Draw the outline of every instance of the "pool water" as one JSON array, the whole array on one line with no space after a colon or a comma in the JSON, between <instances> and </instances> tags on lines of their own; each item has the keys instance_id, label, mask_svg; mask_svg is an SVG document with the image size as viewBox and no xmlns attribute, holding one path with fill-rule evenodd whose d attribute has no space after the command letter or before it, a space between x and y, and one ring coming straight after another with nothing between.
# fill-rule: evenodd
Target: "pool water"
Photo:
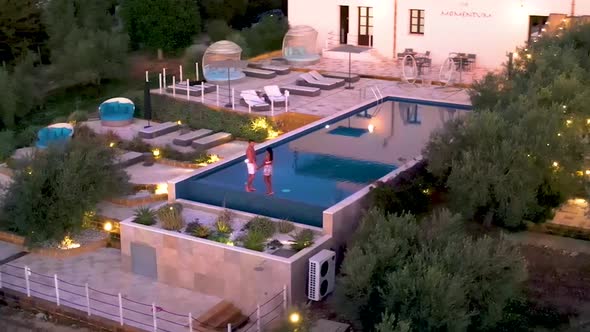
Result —
<instances>
[{"instance_id":1,"label":"pool water","mask_svg":"<svg viewBox=\"0 0 590 332\"><path fill-rule=\"evenodd\" d=\"M211 81L228 81L228 70L223 68L209 68L207 65L204 69L204 75L206 80ZM245 77L245 75L242 71L237 69L231 68L229 71L229 80L236 80L241 79Z\"/></svg>"},{"instance_id":2,"label":"pool water","mask_svg":"<svg viewBox=\"0 0 590 332\"><path fill-rule=\"evenodd\" d=\"M293 221L321 227L323 211L391 172L404 163L420 154L432 131L442 126L444 122L465 111L454 108L394 101L388 101L378 106L353 112L328 123L323 123L297 136L274 143L273 180L274 196L266 196L262 172L257 172L254 184L257 191L251 194L245 191L247 171L244 157L178 183L176 189L177 197L190 200ZM261 164L264 159L264 151L257 151L257 163Z\"/></svg>"}]
</instances>

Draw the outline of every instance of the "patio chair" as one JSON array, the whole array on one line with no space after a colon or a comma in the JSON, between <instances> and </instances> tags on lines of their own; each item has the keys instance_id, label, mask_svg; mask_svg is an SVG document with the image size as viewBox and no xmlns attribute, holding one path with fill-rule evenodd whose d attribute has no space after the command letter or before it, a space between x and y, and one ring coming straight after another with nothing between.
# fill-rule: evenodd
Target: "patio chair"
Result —
<instances>
[{"instance_id":1,"label":"patio chair","mask_svg":"<svg viewBox=\"0 0 590 332\"><path fill-rule=\"evenodd\" d=\"M469 70L473 70L475 66L476 60L476 54L468 54L467 56L467 60L469 68Z\"/></svg>"},{"instance_id":2,"label":"patio chair","mask_svg":"<svg viewBox=\"0 0 590 332\"><path fill-rule=\"evenodd\" d=\"M280 91L280 88L276 85L270 85L264 87L264 90L268 99L276 106L280 106L284 107L288 103L287 99L284 94Z\"/></svg>"},{"instance_id":3,"label":"patio chair","mask_svg":"<svg viewBox=\"0 0 590 332\"><path fill-rule=\"evenodd\" d=\"M247 106L250 110L258 112L263 111L268 111L270 108L270 104L265 101L265 100L261 98L255 90L243 90L240 94L240 102L243 106Z\"/></svg>"},{"instance_id":4,"label":"patio chair","mask_svg":"<svg viewBox=\"0 0 590 332\"><path fill-rule=\"evenodd\" d=\"M325 76L314 70L310 71L309 70L309 74L315 79L319 81L334 82L338 82L344 79L332 78L330 78Z\"/></svg>"},{"instance_id":5,"label":"patio chair","mask_svg":"<svg viewBox=\"0 0 590 332\"><path fill-rule=\"evenodd\" d=\"M406 48L404 52L405 54L412 53L413 53L413 48Z\"/></svg>"},{"instance_id":6,"label":"patio chair","mask_svg":"<svg viewBox=\"0 0 590 332\"><path fill-rule=\"evenodd\" d=\"M332 82L324 81L320 81L313 78L309 73L305 73L300 75L298 80L296 82L297 85L307 86L319 88L325 90L330 90L344 85L344 80L336 81Z\"/></svg>"}]
</instances>

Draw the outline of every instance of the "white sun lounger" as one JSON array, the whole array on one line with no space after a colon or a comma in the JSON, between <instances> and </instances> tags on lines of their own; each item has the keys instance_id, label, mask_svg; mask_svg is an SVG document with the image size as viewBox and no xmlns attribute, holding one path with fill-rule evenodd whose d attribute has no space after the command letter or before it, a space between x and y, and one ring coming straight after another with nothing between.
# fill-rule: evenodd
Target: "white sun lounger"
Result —
<instances>
[{"instance_id":1,"label":"white sun lounger","mask_svg":"<svg viewBox=\"0 0 590 332\"><path fill-rule=\"evenodd\" d=\"M265 86L264 89L265 93L269 100L273 102L275 106L283 107L286 106L287 100L287 99L280 89L277 85L271 85L269 86Z\"/></svg>"},{"instance_id":2,"label":"white sun lounger","mask_svg":"<svg viewBox=\"0 0 590 332\"><path fill-rule=\"evenodd\" d=\"M260 97L255 90L245 90L240 93L241 100L240 98L240 103L245 106L249 107L250 110L255 111L268 111L270 108L270 104Z\"/></svg>"}]
</instances>

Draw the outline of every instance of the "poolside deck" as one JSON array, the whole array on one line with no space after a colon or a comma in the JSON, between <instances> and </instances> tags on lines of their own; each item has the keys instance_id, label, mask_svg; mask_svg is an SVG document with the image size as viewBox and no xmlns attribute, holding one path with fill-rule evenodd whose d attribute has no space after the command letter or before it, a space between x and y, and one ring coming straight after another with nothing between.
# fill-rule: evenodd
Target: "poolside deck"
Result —
<instances>
[{"instance_id":1,"label":"poolside deck","mask_svg":"<svg viewBox=\"0 0 590 332\"><path fill-rule=\"evenodd\" d=\"M443 88L430 85L426 86L405 84L395 81L363 78L358 82L353 84L354 89L350 90L341 87L331 90L322 90L320 96L314 97L295 95L290 95L288 111L324 117L354 106L364 101L370 100L375 98L370 88L378 88L383 95L393 94L411 97L446 101L456 103L470 103L469 97L465 89L453 87ZM262 91L265 85L275 85L282 86L294 84L301 72L293 72L287 75L278 76L272 79L246 78L237 82L231 82L231 87L234 91L234 110L247 113L249 111L247 107L240 105L240 91L253 89ZM217 93L213 92L205 95L204 100L205 104L214 107L224 107L231 99L227 84L219 86L219 102L217 102ZM285 113L286 109L282 107L275 107L274 111L252 112L257 114L271 116ZM200 103L202 98L189 96L189 101ZM182 100L187 100L186 95L176 94L175 98ZM152 93L159 94L159 89L153 89ZM162 93L173 97L172 94L166 93L163 89Z\"/></svg>"}]
</instances>

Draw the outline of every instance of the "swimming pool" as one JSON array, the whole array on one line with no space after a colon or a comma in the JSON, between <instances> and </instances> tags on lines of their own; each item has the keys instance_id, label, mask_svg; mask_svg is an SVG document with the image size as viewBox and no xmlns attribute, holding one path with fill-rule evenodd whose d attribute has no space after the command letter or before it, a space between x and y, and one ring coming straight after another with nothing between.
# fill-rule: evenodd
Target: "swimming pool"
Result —
<instances>
[{"instance_id":1,"label":"swimming pool","mask_svg":"<svg viewBox=\"0 0 590 332\"><path fill-rule=\"evenodd\" d=\"M265 196L265 188L261 172L257 173L254 185L257 191L249 194L245 190L246 166L242 157L176 183L176 198L200 202L321 227L323 211L394 170L409 160L419 155L433 130L442 126L444 122L465 112L469 107L465 105L444 104L397 98L388 98L379 106L375 102L332 119L321 122L297 134L270 144L274 151L273 184L275 195ZM264 156L264 148L257 152L257 163L262 163Z\"/></svg>"}]
</instances>

